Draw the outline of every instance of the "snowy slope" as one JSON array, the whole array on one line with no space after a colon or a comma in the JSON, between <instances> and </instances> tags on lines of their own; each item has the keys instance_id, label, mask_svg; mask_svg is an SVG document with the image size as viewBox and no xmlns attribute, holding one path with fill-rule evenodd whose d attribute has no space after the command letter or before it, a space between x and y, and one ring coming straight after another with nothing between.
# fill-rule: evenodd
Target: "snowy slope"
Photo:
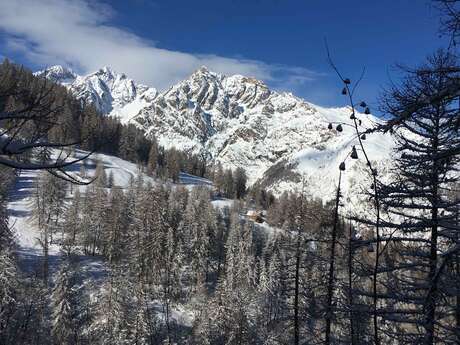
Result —
<instances>
[{"instance_id":1,"label":"snowy slope","mask_svg":"<svg viewBox=\"0 0 460 345\"><path fill-rule=\"evenodd\" d=\"M191 152L204 154L213 162L220 162L227 168L243 167L247 172L250 184L257 182L279 194L285 190L300 188L302 178L308 180L308 190L312 195L328 199L338 175L338 165L348 152L354 140L352 128L344 127L343 133L326 129L329 122L349 122L350 109L346 108L323 108L310 103L289 93L281 93L271 90L260 80L239 75L227 76L212 72L203 66L189 77L160 94L154 89L139 85L125 76L106 67L85 77L76 77L72 84L65 84L77 97L88 103L93 103L104 113L121 118L123 122L133 123L145 130L147 136L154 135L163 147L172 147ZM393 144L390 138L375 134L366 141L372 158L382 162L387 160ZM374 116L359 114L364 129L379 121ZM347 175L360 181L360 173L350 169ZM63 68L55 67L54 78L60 80L56 76L62 68L63 76L68 75Z\"/></svg>"},{"instance_id":2,"label":"snowy slope","mask_svg":"<svg viewBox=\"0 0 460 345\"><path fill-rule=\"evenodd\" d=\"M332 135L322 148L307 146L293 153L266 171L260 182L265 186L279 194L286 190L301 190L304 180L306 191L314 198L329 200L334 197L339 175L339 164L345 160L346 170L343 174L343 191L346 197L350 197L350 194L361 193L363 189L369 187L370 183L368 181L369 173L353 127L343 126L343 132L338 132L334 129L329 131ZM386 175L391 165L391 158L394 142L390 135L374 134L367 136L363 142L368 156L381 175ZM346 108L327 109L315 106L319 114L324 117L327 123L335 123L339 122L352 123L349 119L350 110ZM374 117L358 113L357 117L362 120L362 129L374 126L379 120ZM349 156L353 144L358 150L358 160L353 160Z\"/></svg>"},{"instance_id":3,"label":"snowy slope","mask_svg":"<svg viewBox=\"0 0 460 345\"><path fill-rule=\"evenodd\" d=\"M37 227L30 221L31 198L39 173L36 169L31 171L21 171L10 197L10 201L8 205L10 224L15 234L19 246L22 252L40 252L41 248L38 242L39 234ZM76 163L71 170L78 172L83 164L89 177L94 176L97 161L101 161L108 175L111 171L114 176L114 184L123 187L128 187L131 178L136 178L138 174L136 165L118 158L102 154L93 154L87 161ZM54 255L58 255L60 249L58 245L54 244L50 246L50 254ZM85 155L85 152L78 152L77 156ZM145 176L147 182L151 177ZM78 188L86 188L82 186Z\"/></svg>"},{"instance_id":4,"label":"snowy slope","mask_svg":"<svg viewBox=\"0 0 460 345\"><path fill-rule=\"evenodd\" d=\"M21 172L10 195L10 200L8 204L9 222L16 238L20 253L29 257L34 256L38 257L42 255L42 250L38 241L39 237L39 231L37 227L31 220L32 194L39 175L39 171L34 170L30 171L21 171ZM132 180L135 181L140 173L136 164L124 160L117 157L101 154L92 154L88 159L77 163L71 167L70 173L80 172L82 165L84 165L86 174L89 178L94 176L98 162L102 163L107 176L112 172L114 179L114 185L123 188L127 188ZM186 186L208 186L212 183L208 180L190 175L181 173L180 178L180 183ZM60 256L60 248L58 244L50 244L50 255ZM157 183L155 180L147 175L143 174L144 183ZM76 157L84 156L86 152L77 150ZM84 192L85 186L79 186L73 188L79 188ZM71 198L72 194L67 196Z\"/></svg>"},{"instance_id":5,"label":"snowy slope","mask_svg":"<svg viewBox=\"0 0 460 345\"><path fill-rule=\"evenodd\" d=\"M69 69L59 66L52 66L51 68L33 73L37 76L42 76L62 84L68 88L73 94L85 104L92 104L98 110L104 114L109 114L113 116L119 117L122 122L128 122L132 116L138 113L141 109L149 104L157 95L156 89L148 87L144 85L135 83L132 79L127 78L125 74L121 74L114 71L109 67L104 67L97 71L86 76L79 76Z\"/></svg>"},{"instance_id":6,"label":"snowy slope","mask_svg":"<svg viewBox=\"0 0 460 345\"><path fill-rule=\"evenodd\" d=\"M31 221L32 197L39 175L39 171L21 171L11 192L7 208L9 216L9 225L16 239L18 261L24 273L29 276L34 276L43 269L44 256L42 248L39 243L40 232L36 224ZM132 179L136 179L140 173L136 165L116 157L103 154L93 154L86 160L69 167L68 172L72 174L82 170L82 164L88 177L94 177L97 163L101 162L107 175L112 173L114 177L114 184L122 188L128 187ZM79 274L78 288L92 296L103 287L103 283L107 278L110 270L102 258L95 256L89 256L82 254L74 254L78 256ZM54 242L49 244L49 263L50 281L52 285L65 254L61 250L60 244ZM193 311L178 305L171 310L170 318L181 325L191 327L194 316ZM211 181L187 174L181 173L179 182L189 188L197 186L211 186ZM164 308L159 301L153 301L160 320L164 319ZM145 183L159 183L147 175L142 175ZM77 151L76 156L81 157L87 154L83 151ZM83 191L85 186L73 186L73 194L78 187ZM71 199L73 195L69 190L67 200Z\"/></svg>"},{"instance_id":7,"label":"snowy slope","mask_svg":"<svg viewBox=\"0 0 460 345\"><path fill-rule=\"evenodd\" d=\"M302 179L306 180L307 192L313 196L328 199L332 198L338 174L338 165L348 154L352 145L357 144L354 131L351 127L344 126L344 132L327 129L329 123L352 122L349 118L351 112L349 108L323 108L305 101L288 93L280 93L270 90L262 81L237 75L228 77L211 72L203 67L196 71L190 78L175 85L165 92L158 95L152 105L143 109L132 121L143 127L147 133L153 133L162 145L168 147L176 146L183 150L205 153L214 161L218 161L229 168L243 167L248 174L250 184L257 182L278 194L286 190L300 189ZM377 134L368 137L365 143L371 159L387 163L393 145L392 138ZM347 169L345 190L350 182L364 183L361 169ZM358 114L358 118L362 121L362 130L374 126L379 120L371 115Z\"/></svg>"}]
</instances>

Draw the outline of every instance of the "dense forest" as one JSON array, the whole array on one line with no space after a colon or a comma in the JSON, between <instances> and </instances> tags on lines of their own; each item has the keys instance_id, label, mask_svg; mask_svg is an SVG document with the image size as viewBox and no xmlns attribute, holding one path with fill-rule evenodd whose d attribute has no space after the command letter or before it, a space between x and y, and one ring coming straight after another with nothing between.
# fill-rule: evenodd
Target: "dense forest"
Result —
<instances>
[{"instance_id":1,"label":"dense forest","mask_svg":"<svg viewBox=\"0 0 460 345\"><path fill-rule=\"evenodd\" d=\"M329 61L340 82L339 90L349 102L350 122L334 124L340 133L345 126L357 135L348 155L338 168L336 195L332 203L310 198L304 190L287 192L277 197L255 184L248 189L244 168L228 169L204 156L159 146L154 137L146 139L143 132L132 125L123 125L116 119L102 116L90 105L79 102L64 88L5 60L0 67L0 344L137 344L206 344L211 345L274 344L460 344L460 118L459 114L460 72L459 60L454 46L433 53L418 67L401 69L402 79L383 92L380 107L386 119L372 128L362 128L360 116L371 111L365 101L355 102L354 91L359 82L343 77L328 52ZM29 222L39 230L40 262L26 267L19 264L21 254L8 219L9 194L22 171L40 170L31 190ZM95 174L86 180L85 166L94 152L110 154L139 165L138 174L124 187L117 185L102 163L94 160ZM366 137L378 132L390 134L396 142L390 176L382 177L366 147ZM364 200L355 210L343 196L342 183L351 159L362 159L369 186L352 191ZM455 1L446 1L442 32L458 40L459 12L452 12ZM182 172L210 179L213 184L185 187L180 181ZM77 162L82 167L77 177L68 171ZM76 155L76 150L84 150L83 159ZM50 249L59 246L59 257Z\"/></svg>"}]
</instances>

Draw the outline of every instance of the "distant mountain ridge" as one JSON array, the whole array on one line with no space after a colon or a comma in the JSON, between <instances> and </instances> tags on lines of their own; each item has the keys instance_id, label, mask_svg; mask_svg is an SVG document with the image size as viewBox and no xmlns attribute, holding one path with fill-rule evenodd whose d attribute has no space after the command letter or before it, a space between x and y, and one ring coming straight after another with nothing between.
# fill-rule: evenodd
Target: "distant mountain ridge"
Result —
<instances>
[{"instance_id":1,"label":"distant mountain ridge","mask_svg":"<svg viewBox=\"0 0 460 345\"><path fill-rule=\"evenodd\" d=\"M87 104L93 104L97 110L103 113L121 117L122 121L127 122L129 118L125 119L123 111L125 106L131 105L137 101L141 102L144 99L151 100L158 94L157 90L135 82L124 74L117 73L107 66L102 68L95 72L85 76L80 76L76 74L70 69L60 66L53 66L45 70L34 73L37 76L43 76L54 81L62 84L68 88L76 98Z\"/></svg>"},{"instance_id":2,"label":"distant mountain ridge","mask_svg":"<svg viewBox=\"0 0 460 345\"><path fill-rule=\"evenodd\" d=\"M307 180L307 190L312 196L328 199L332 196L338 173L338 165L347 155L355 139L353 130L347 128L342 132L327 129L328 123L349 122L350 108L324 108L310 103L289 93L273 91L262 81L239 75L227 76L209 71L206 67L201 67L188 78L174 85L164 92L159 92L155 89L135 82L124 75L105 67L86 76L78 76L70 70L58 65L36 73L63 84L82 102L94 104L102 113L120 118L123 123L131 122L144 129L147 136L154 134L161 145L204 154L212 161L218 161L228 168L244 167L248 175L250 185L257 182L278 194L285 190L297 189ZM391 138L378 134L369 137L366 143L372 158L386 166L393 143ZM359 181L363 178L360 164L351 169L355 163L350 161L350 181ZM371 115L359 114L363 127L371 126L380 120Z\"/></svg>"}]
</instances>

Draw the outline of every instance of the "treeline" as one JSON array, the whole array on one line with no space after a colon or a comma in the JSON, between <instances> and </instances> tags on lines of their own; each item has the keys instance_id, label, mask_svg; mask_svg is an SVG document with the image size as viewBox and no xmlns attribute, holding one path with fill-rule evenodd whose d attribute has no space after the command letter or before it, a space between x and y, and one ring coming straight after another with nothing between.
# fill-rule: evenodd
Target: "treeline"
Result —
<instances>
[{"instance_id":1,"label":"treeline","mask_svg":"<svg viewBox=\"0 0 460 345\"><path fill-rule=\"evenodd\" d=\"M214 182L214 186L217 192L217 195L223 197L232 199L234 198L239 199L243 198L246 194L247 190L247 176L243 168L239 167L234 170L230 169L224 169L220 163L217 163L213 168L210 174L209 178Z\"/></svg>"},{"instance_id":2,"label":"treeline","mask_svg":"<svg viewBox=\"0 0 460 345\"><path fill-rule=\"evenodd\" d=\"M166 179L171 179L174 183L179 182L179 176L181 171L197 176L206 178L209 177L209 164L204 155L190 154L173 148L165 149L157 144L156 140L153 137L146 167L146 172L148 175Z\"/></svg>"},{"instance_id":3,"label":"treeline","mask_svg":"<svg viewBox=\"0 0 460 345\"><path fill-rule=\"evenodd\" d=\"M146 170L147 175L163 178L168 178L175 182L179 182L179 173L182 171L195 176L206 178L213 181L214 196L219 197L242 199L247 194L247 176L244 168L228 169L223 169L222 165L218 162L215 164L210 164L209 160L206 155L194 154L188 154L173 148L166 150L158 145L153 139L148 159Z\"/></svg>"}]
</instances>

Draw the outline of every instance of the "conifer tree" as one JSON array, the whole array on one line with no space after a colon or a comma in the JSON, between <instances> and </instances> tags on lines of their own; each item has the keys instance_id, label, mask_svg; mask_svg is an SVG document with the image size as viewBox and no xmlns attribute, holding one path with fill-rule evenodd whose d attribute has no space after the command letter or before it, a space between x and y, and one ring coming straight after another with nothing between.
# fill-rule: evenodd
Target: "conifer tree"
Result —
<instances>
[{"instance_id":1,"label":"conifer tree","mask_svg":"<svg viewBox=\"0 0 460 345\"><path fill-rule=\"evenodd\" d=\"M147 174L151 176L153 176L156 172L158 165L159 156L159 152L158 145L156 141L152 141L152 142L149 153L147 165Z\"/></svg>"},{"instance_id":2,"label":"conifer tree","mask_svg":"<svg viewBox=\"0 0 460 345\"><path fill-rule=\"evenodd\" d=\"M103 345L122 344L129 344L130 321L129 316L130 304L131 302L129 296L132 286L126 276L122 271L122 267L112 266L109 278L102 287L97 301L94 305L93 315L93 319L89 329L94 344Z\"/></svg>"},{"instance_id":3,"label":"conifer tree","mask_svg":"<svg viewBox=\"0 0 460 345\"><path fill-rule=\"evenodd\" d=\"M234 198L235 191L234 188L235 187L234 182L233 174L231 169L227 169L224 174L223 183L223 192L226 198Z\"/></svg>"},{"instance_id":4,"label":"conifer tree","mask_svg":"<svg viewBox=\"0 0 460 345\"><path fill-rule=\"evenodd\" d=\"M220 162L219 163L218 161L217 166L214 167L214 174L213 179L214 185L218 193L220 194L224 192L224 172L222 166Z\"/></svg>"},{"instance_id":5,"label":"conifer tree","mask_svg":"<svg viewBox=\"0 0 460 345\"><path fill-rule=\"evenodd\" d=\"M288 341L286 329L286 317L289 313L286 295L288 290L286 276L286 269L285 256L282 250L281 245L284 239L281 234L275 234L272 238L267 241L262 257L260 259L260 272L259 281L257 287L257 329L262 339L266 339L266 344L275 344Z\"/></svg>"},{"instance_id":6,"label":"conifer tree","mask_svg":"<svg viewBox=\"0 0 460 345\"><path fill-rule=\"evenodd\" d=\"M20 296L18 292L19 285L18 268L11 250L9 246L3 246L0 250L0 337L5 337L10 325L18 304L18 299Z\"/></svg>"},{"instance_id":7,"label":"conifer tree","mask_svg":"<svg viewBox=\"0 0 460 345\"><path fill-rule=\"evenodd\" d=\"M97 253L102 253L103 247L103 240L105 221L107 219L108 205L108 198L105 185L104 185L102 180L96 178L96 181L87 188L83 199L81 224L82 238L85 253L93 255Z\"/></svg>"},{"instance_id":8,"label":"conifer tree","mask_svg":"<svg viewBox=\"0 0 460 345\"><path fill-rule=\"evenodd\" d=\"M114 185L114 175L112 169L109 173L107 183L107 188L112 188Z\"/></svg>"},{"instance_id":9,"label":"conifer tree","mask_svg":"<svg viewBox=\"0 0 460 345\"><path fill-rule=\"evenodd\" d=\"M108 186L107 179L107 175L105 171L104 165L99 159L96 164L95 177L96 177L98 186L102 188L106 188Z\"/></svg>"},{"instance_id":10,"label":"conifer tree","mask_svg":"<svg viewBox=\"0 0 460 345\"><path fill-rule=\"evenodd\" d=\"M166 168L168 176L175 183L179 181L179 176L181 168L181 160L180 153L174 148L170 148L165 154Z\"/></svg>"},{"instance_id":11,"label":"conifer tree","mask_svg":"<svg viewBox=\"0 0 460 345\"><path fill-rule=\"evenodd\" d=\"M385 293L381 294L385 301L385 312L381 314L382 320L387 320L396 329L400 330L392 335L402 343L414 343L433 344L447 341L453 337L453 331L449 328L452 305L449 301L450 284L442 284L449 263L458 249L458 226L451 223L454 216L453 210L459 202L446 197L459 180L458 172L459 156L452 153L460 149L460 138L456 121L458 114L458 97L445 92L454 78L459 79L456 57L447 52L440 51L430 57L425 65L413 71L409 71L402 85L391 89L384 100L384 110L393 117L386 123L394 130L393 134L396 140L395 169L396 173L392 182L378 185L383 204L392 217L384 223L386 227L399 235L390 238L389 246L396 254L388 267L383 267L381 272L392 272L385 277ZM434 100L427 104L422 100L426 98Z\"/></svg>"},{"instance_id":12,"label":"conifer tree","mask_svg":"<svg viewBox=\"0 0 460 345\"><path fill-rule=\"evenodd\" d=\"M226 246L226 275L224 279L219 282L214 302L216 305L211 308L218 308L219 312L218 316L219 320L217 324L219 328L217 331L225 344L239 344L254 343L256 338L255 329L253 322L250 316L250 311L254 306L252 303L255 284L255 262L253 250L252 231L248 223L243 225L236 214L232 217L232 222L229 235Z\"/></svg>"},{"instance_id":13,"label":"conifer tree","mask_svg":"<svg viewBox=\"0 0 460 345\"><path fill-rule=\"evenodd\" d=\"M77 322L76 318L78 305L77 304L75 285L75 274L74 269L68 261L70 259L65 259L66 261L61 264L61 267L57 275L56 283L51 295L52 325L53 344L66 345L76 344L78 335L77 328Z\"/></svg>"},{"instance_id":14,"label":"conifer tree","mask_svg":"<svg viewBox=\"0 0 460 345\"><path fill-rule=\"evenodd\" d=\"M122 254L126 248L128 234L127 230L130 222L131 221L129 211L124 194L120 188L116 187L111 189L109 197L109 201L104 220L103 231L103 251L109 260L110 263L114 263L122 258Z\"/></svg>"},{"instance_id":15,"label":"conifer tree","mask_svg":"<svg viewBox=\"0 0 460 345\"><path fill-rule=\"evenodd\" d=\"M239 167L235 170L234 175L234 181L235 185L234 187L235 193L235 198L240 199L245 195L246 191L246 187L247 179L246 173L244 169L240 167Z\"/></svg>"},{"instance_id":16,"label":"conifer tree","mask_svg":"<svg viewBox=\"0 0 460 345\"><path fill-rule=\"evenodd\" d=\"M64 215L64 219L61 232L62 232L62 242L64 247L68 253L72 252L74 247L78 244L77 240L80 240L82 204L83 202L79 189L76 189L70 204L67 208Z\"/></svg>"}]
</instances>

